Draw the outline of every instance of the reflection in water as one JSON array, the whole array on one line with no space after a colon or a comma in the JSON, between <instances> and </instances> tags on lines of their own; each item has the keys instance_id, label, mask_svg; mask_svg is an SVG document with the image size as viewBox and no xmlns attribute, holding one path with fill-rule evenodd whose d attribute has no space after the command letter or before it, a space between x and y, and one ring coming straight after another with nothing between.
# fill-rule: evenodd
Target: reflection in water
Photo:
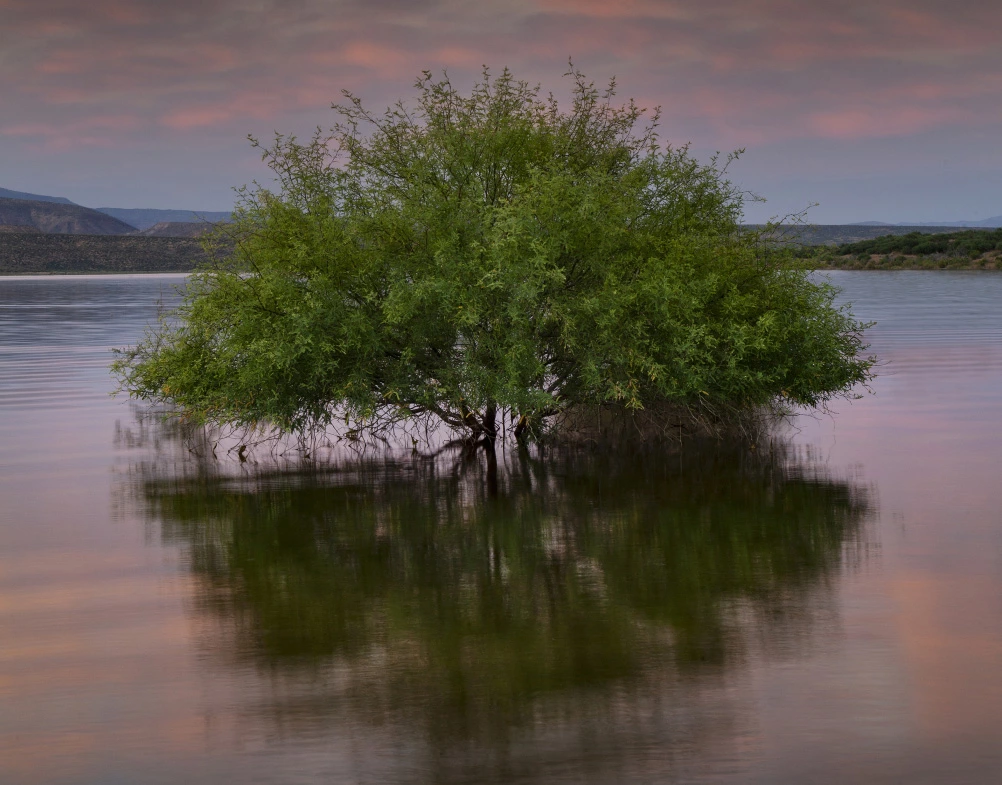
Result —
<instances>
[{"instance_id":1,"label":"reflection in water","mask_svg":"<svg viewBox=\"0 0 1002 785\"><path fill-rule=\"evenodd\" d=\"M307 728L352 717L373 724L402 720L437 745L467 737L494 746L510 738L511 730L537 725L548 710L553 722L624 709L623 698L738 661L749 640L774 630L809 627L818 596L857 545L868 507L866 491L793 457L781 444L763 453L714 445L673 455L623 451L503 455L493 489L481 460L357 459L323 471L225 475L207 465L183 478L161 464L134 465L127 487L148 520L159 522L164 540L184 546L200 584L199 607L225 626L225 656L250 662L272 677L274 694L266 710L278 722Z\"/></svg>"},{"instance_id":2,"label":"reflection in water","mask_svg":"<svg viewBox=\"0 0 1002 785\"><path fill-rule=\"evenodd\" d=\"M482 465L347 463L325 473L266 472L219 449L220 463L201 467L167 431L137 429L125 401L110 398L109 347L133 342L183 277L148 276L0 279L0 784L399 783L900 783L936 785L1002 782L998 727L1002 718L1002 485L997 481L1002 454L1002 274L841 272L832 275L862 318L876 320L873 351L886 361L871 396L839 408L838 417L798 423L797 443L814 445L836 472L862 472L880 491L880 520L858 484L812 466L809 453L759 457L713 449L684 459L635 455L499 456L498 496L489 498ZM880 559L850 571L864 541L880 543Z\"/></svg>"}]
</instances>

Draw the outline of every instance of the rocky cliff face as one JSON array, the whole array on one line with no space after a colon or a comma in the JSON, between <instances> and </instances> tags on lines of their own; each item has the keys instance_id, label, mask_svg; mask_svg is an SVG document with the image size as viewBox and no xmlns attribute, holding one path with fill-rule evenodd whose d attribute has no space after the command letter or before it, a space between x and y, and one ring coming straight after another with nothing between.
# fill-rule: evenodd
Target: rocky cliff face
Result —
<instances>
[{"instance_id":1,"label":"rocky cliff face","mask_svg":"<svg viewBox=\"0 0 1002 785\"><path fill-rule=\"evenodd\" d=\"M97 211L77 205L44 201L0 198L0 226L28 228L33 228L46 234L105 235L122 235L134 233L136 228L113 217Z\"/></svg>"}]
</instances>

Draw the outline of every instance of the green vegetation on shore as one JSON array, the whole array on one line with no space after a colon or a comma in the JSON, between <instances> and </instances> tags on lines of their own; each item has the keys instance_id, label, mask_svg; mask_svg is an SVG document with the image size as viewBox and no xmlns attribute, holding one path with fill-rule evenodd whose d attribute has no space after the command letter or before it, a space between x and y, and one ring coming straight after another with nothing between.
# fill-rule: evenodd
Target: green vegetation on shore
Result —
<instances>
[{"instance_id":1,"label":"green vegetation on shore","mask_svg":"<svg viewBox=\"0 0 1002 785\"><path fill-rule=\"evenodd\" d=\"M988 230L966 230L948 233L930 234L917 231L902 235L888 235L868 240L840 245L835 247L823 246L806 247L798 251L798 255L820 269L1002 269L1002 229Z\"/></svg>"}]
</instances>

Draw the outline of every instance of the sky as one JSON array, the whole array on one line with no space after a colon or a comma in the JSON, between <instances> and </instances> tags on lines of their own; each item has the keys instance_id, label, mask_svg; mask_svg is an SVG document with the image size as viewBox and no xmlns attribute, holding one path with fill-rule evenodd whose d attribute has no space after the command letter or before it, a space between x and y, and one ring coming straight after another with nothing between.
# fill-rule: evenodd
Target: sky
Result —
<instances>
[{"instance_id":1,"label":"sky","mask_svg":"<svg viewBox=\"0 0 1002 785\"><path fill-rule=\"evenodd\" d=\"M561 94L568 58L597 83L616 76L622 97L663 108L665 139L674 144L689 142L699 157L743 147L746 152L730 171L738 185L768 200L747 205L746 220L757 221L809 209L812 222L977 220L1002 214L1002 2L994 0L519 0L0 0L0 187L65 197L83 205L225 210L233 205L233 188L268 176L247 134L268 138L275 132L304 134L334 121L330 106L348 88L375 109L414 95L413 84L421 70L447 71L458 84L470 84L483 65L512 68L515 75Z\"/></svg>"}]
</instances>

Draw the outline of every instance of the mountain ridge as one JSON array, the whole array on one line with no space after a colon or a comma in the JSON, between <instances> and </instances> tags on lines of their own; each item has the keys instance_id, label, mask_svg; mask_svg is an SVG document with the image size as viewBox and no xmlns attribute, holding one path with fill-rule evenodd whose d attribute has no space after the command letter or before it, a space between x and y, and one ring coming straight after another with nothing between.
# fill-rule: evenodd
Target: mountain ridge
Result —
<instances>
[{"instance_id":1,"label":"mountain ridge","mask_svg":"<svg viewBox=\"0 0 1002 785\"><path fill-rule=\"evenodd\" d=\"M0 225L8 227L23 227L34 228L45 234L109 235L128 235L136 231L133 226L101 212L75 204L49 201L16 199L0 197Z\"/></svg>"},{"instance_id":2,"label":"mountain ridge","mask_svg":"<svg viewBox=\"0 0 1002 785\"><path fill-rule=\"evenodd\" d=\"M878 221L864 221L846 225L871 226L890 226L925 227L979 228L1002 228L1002 215L999 215L977 221L930 222L906 222L890 223Z\"/></svg>"},{"instance_id":3,"label":"mountain ridge","mask_svg":"<svg viewBox=\"0 0 1002 785\"><path fill-rule=\"evenodd\" d=\"M203 211L179 209L101 207L92 209L123 222L142 232L162 223L176 224L181 223L210 224L232 220L232 213L227 211ZM950 228L1002 228L1002 215L979 220L906 222L860 221L836 224L816 224L828 228L845 227L848 232L850 227L908 227L912 229L929 229L941 231ZM77 205L67 198L35 194L0 188L0 197L72 205ZM871 236L861 234L858 239Z\"/></svg>"},{"instance_id":4,"label":"mountain ridge","mask_svg":"<svg viewBox=\"0 0 1002 785\"><path fill-rule=\"evenodd\" d=\"M232 219L232 211L208 211L162 208L137 208L100 207L96 208L88 208L112 217L127 224L138 230L145 230L161 223L210 223L227 222ZM70 205L82 206L64 197L38 194L0 188L0 198L14 199Z\"/></svg>"},{"instance_id":5,"label":"mountain ridge","mask_svg":"<svg viewBox=\"0 0 1002 785\"><path fill-rule=\"evenodd\" d=\"M0 198L49 202L63 204L74 205L75 203L64 197L58 197L28 193L2 188L0 188Z\"/></svg>"},{"instance_id":6,"label":"mountain ridge","mask_svg":"<svg viewBox=\"0 0 1002 785\"><path fill-rule=\"evenodd\" d=\"M199 223L191 222L160 222L148 228L137 231L137 235L153 237L198 238L205 234L212 229L213 224L204 222Z\"/></svg>"},{"instance_id":7,"label":"mountain ridge","mask_svg":"<svg viewBox=\"0 0 1002 785\"><path fill-rule=\"evenodd\" d=\"M129 208L99 207L97 211L115 218L131 225L141 231L162 223L186 223L207 224L230 221L233 213L224 211L197 211L174 209L146 208Z\"/></svg>"}]
</instances>

